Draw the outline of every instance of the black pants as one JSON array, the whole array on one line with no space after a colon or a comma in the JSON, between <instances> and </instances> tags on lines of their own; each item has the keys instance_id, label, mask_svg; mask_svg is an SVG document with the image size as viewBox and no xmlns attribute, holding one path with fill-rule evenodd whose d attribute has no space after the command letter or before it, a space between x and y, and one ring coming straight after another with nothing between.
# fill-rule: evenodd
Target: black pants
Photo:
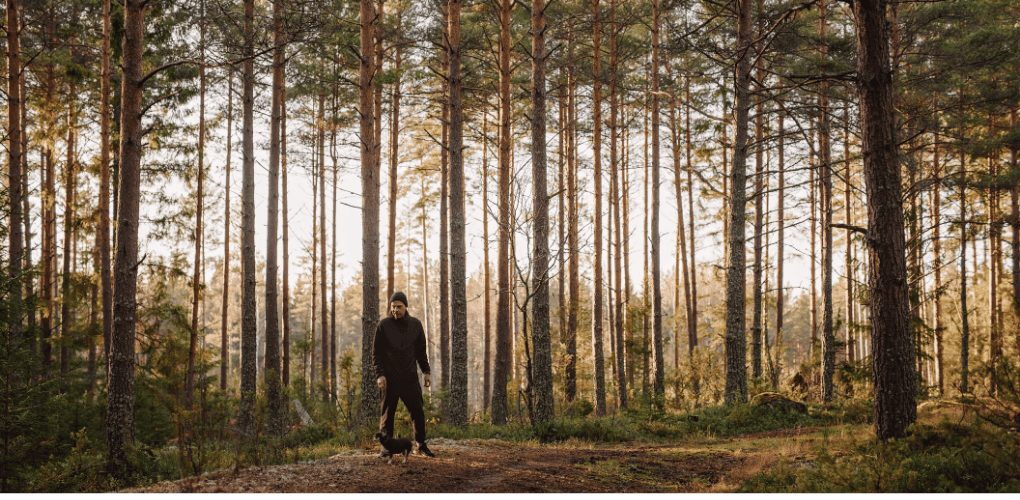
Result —
<instances>
[{"instance_id":1,"label":"black pants","mask_svg":"<svg viewBox=\"0 0 1020 500\"><path fill-rule=\"evenodd\" d=\"M398 399L404 403L412 419L416 442L425 443L425 419L422 394L417 379L408 381L392 380L387 383L384 397L382 398L379 431L393 437L394 420Z\"/></svg>"}]
</instances>

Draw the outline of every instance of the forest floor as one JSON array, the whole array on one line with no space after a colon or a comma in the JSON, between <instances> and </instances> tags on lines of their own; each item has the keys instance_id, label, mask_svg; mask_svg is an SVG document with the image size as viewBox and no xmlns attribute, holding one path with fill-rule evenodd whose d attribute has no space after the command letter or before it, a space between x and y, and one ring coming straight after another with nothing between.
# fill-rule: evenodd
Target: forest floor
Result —
<instances>
[{"instance_id":1,"label":"forest floor","mask_svg":"<svg viewBox=\"0 0 1020 500\"><path fill-rule=\"evenodd\" d=\"M839 425L822 427L807 427L725 437L698 437L676 442L631 442L603 444L573 439L550 444L492 439L429 439L429 447L438 455L434 458L412 455L405 465L397 458L390 464L378 457L378 448L340 449L326 458L303 463L221 470L176 481L159 483L134 491L155 492L569 492L724 492L736 490L746 480L779 463L809 467L823 448L831 454L869 437L873 431L870 425Z\"/></svg>"}]
</instances>

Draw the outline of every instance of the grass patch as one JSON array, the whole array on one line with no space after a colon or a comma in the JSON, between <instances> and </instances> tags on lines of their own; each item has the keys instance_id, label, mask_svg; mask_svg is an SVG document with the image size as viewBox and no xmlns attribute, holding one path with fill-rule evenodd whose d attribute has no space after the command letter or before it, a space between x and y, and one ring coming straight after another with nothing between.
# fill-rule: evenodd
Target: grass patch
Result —
<instances>
[{"instance_id":1,"label":"grass patch","mask_svg":"<svg viewBox=\"0 0 1020 500\"><path fill-rule=\"evenodd\" d=\"M917 425L906 438L885 442L869 439L853 446L845 452L832 453L826 443L818 447L818 459L809 463L785 463L756 475L741 485L741 491L754 492L1014 492L1020 490L1020 463L1015 458L1020 452L1020 437L976 420L965 424L944 422L933 425Z\"/></svg>"}]
</instances>

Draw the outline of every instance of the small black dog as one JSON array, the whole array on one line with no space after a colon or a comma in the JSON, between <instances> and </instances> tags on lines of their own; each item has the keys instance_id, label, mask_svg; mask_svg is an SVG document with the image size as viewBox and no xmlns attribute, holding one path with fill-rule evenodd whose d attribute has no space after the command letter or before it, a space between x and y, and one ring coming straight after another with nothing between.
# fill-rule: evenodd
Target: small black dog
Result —
<instances>
[{"instance_id":1,"label":"small black dog","mask_svg":"<svg viewBox=\"0 0 1020 500\"><path fill-rule=\"evenodd\" d=\"M379 432L374 436L390 455L388 463L392 463L392 456L399 454L403 455L403 463L406 464L408 456L412 451L412 442L408 439L397 438L391 437L381 432Z\"/></svg>"}]
</instances>

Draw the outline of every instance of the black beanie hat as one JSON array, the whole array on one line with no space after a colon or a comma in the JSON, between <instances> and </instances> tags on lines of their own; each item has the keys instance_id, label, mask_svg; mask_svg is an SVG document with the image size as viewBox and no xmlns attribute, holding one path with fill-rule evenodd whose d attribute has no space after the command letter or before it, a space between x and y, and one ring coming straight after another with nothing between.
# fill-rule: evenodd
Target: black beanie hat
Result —
<instances>
[{"instance_id":1,"label":"black beanie hat","mask_svg":"<svg viewBox=\"0 0 1020 500\"><path fill-rule=\"evenodd\" d=\"M400 291L396 291L390 299L390 303L397 301L402 302L407 308L408 302L406 295Z\"/></svg>"}]
</instances>

